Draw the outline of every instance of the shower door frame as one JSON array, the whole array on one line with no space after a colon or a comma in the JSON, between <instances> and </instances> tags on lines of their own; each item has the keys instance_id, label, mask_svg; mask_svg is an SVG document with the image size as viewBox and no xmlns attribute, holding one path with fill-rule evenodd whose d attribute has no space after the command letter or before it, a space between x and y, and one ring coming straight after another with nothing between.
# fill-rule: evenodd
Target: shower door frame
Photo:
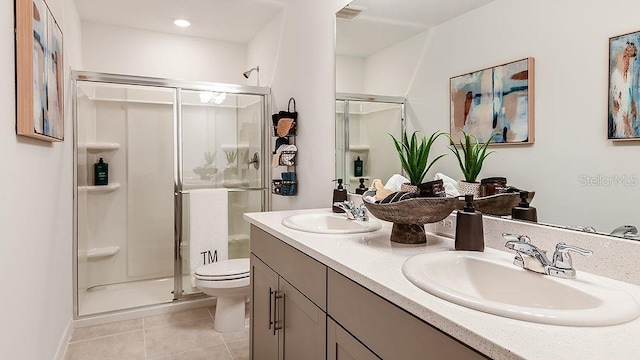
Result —
<instances>
[{"instance_id":1,"label":"shower door frame","mask_svg":"<svg viewBox=\"0 0 640 360\"><path fill-rule=\"evenodd\" d=\"M202 91L221 92L238 95L262 96L262 144L260 154L260 161L263 168L260 173L262 187L238 189L235 191L262 191L262 211L268 211L271 207L271 199L268 186L268 182L271 177L271 170L266 161L268 157L268 146L270 142L270 128L268 122L270 111L270 88L209 82L173 80L169 79L93 72L71 70L73 135L73 255L73 301L74 319L114 313L134 308L128 308L107 312L80 316L78 300L78 186L78 149L77 118L78 114L77 101L78 81L152 87L172 89L174 93L173 104L173 148L174 202L174 275L173 302L204 297L201 293L183 295L182 272L183 259L182 254L182 218L183 214L182 195L190 193L183 186L182 145L182 110L181 95L183 90L190 91ZM135 308L142 308L166 304L165 302Z\"/></svg>"}]
</instances>

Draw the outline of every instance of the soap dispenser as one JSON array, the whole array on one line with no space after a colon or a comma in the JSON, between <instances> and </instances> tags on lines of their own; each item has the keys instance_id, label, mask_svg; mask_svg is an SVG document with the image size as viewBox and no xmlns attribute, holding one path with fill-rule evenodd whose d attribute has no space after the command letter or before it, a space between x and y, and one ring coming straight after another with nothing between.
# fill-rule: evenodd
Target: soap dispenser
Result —
<instances>
[{"instance_id":1,"label":"soap dispenser","mask_svg":"<svg viewBox=\"0 0 640 360\"><path fill-rule=\"evenodd\" d=\"M94 164L94 185L108 185L108 164L104 162L102 157L100 157L98 162Z\"/></svg>"},{"instance_id":2,"label":"soap dispenser","mask_svg":"<svg viewBox=\"0 0 640 360\"><path fill-rule=\"evenodd\" d=\"M337 185L336 189L334 189L333 193L332 210L335 213L344 213L345 211L339 207L333 206L333 204L337 202L340 203L347 201L347 192L344 188L342 184L343 183L343 179L336 179Z\"/></svg>"},{"instance_id":3,"label":"soap dispenser","mask_svg":"<svg viewBox=\"0 0 640 360\"><path fill-rule=\"evenodd\" d=\"M364 183L365 179L366 178L360 178L359 181L360 183L357 189L355 190L356 194L360 195L364 194L367 190L367 188Z\"/></svg>"},{"instance_id":4,"label":"soap dispenser","mask_svg":"<svg viewBox=\"0 0 640 360\"><path fill-rule=\"evenodd\" d=\"M456 222L455 243L455 250L472 251L484 251L483 217L481 213L476 211L473 206L473 195L468 193L465 197L465 204L464 209L457 212Z\"/></svg>"},{"instance_id":5,"label":"soap dispenser","mask_svg":"<svg viewBox=\"0 0 640 360\"><path fill-rule=\"evenodd\" d=\"M517 207L512 208L512 219L516 219L525 220L533 222L537 222L537 211L535 207L531 207L527 200L530 192L524 191L520 191L520 202Z\"/></svg>"}]
</instances>

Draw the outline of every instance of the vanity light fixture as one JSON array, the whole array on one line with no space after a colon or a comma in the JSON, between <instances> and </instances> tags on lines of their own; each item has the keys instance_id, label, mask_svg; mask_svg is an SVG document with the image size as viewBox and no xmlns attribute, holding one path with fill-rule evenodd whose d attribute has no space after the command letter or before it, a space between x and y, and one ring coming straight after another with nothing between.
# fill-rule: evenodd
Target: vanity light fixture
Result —
<instances>
[{"instance_id":1,"label":"vanity light fixture","mask_svg":"<svg viewBox=\"0 0 640 360\"><path fill-rule=\"evenodd\" d=\"M177 26L185 28L190 26L191 24L189 20L183 19L176 19L175 21L174 19L174 24Z\"/></svg>"}]
</instances>

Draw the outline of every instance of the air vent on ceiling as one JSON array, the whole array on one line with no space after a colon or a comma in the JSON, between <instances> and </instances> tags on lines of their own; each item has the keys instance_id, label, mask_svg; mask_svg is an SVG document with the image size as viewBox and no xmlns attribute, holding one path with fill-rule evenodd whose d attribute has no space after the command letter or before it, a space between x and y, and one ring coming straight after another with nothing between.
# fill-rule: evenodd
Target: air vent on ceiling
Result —
<instances>
[{"instance_id":1,"label":"air vent on ceiling","mask_svg":"<svg viewBox=\"0 0 640 360\"><path fill-rule=\"evenodd\" d=\"M351 20L358 16L362 11L367 10L364 7L352 6L347 5L336 13L336 17L341 19L350 20Z\"/></svg>"}]
</instances>

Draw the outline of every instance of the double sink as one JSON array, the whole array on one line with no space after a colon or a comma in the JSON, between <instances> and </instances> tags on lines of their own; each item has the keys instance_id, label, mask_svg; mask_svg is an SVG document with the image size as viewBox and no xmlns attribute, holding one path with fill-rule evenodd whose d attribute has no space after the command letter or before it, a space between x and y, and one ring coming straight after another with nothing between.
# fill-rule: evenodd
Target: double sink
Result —
<instances>
[{"instance_id":1,"label":"double sink","mask_svg":"<svg viewBox=\"0 0 640 360\"><path fill-rule=\"evenodd\" d=\"M640 314L640 306L634 297L619 288L609 279L579 271L577 279L563 279L528 271L513 264L514 254L488 249L484 252L448 251L426 252L408 258L402 268L403 275L409 282L428 293L461 306L504 317L537 323L572 326L604 326L621 324L636 319ZM354 234L378 231L382 226L378 220L362 221L347 220L344 216L327 213L308 213L290 216L282 221L283 225L291 229L313 233L334 234Z\"/></svg>"}]
</instances>

